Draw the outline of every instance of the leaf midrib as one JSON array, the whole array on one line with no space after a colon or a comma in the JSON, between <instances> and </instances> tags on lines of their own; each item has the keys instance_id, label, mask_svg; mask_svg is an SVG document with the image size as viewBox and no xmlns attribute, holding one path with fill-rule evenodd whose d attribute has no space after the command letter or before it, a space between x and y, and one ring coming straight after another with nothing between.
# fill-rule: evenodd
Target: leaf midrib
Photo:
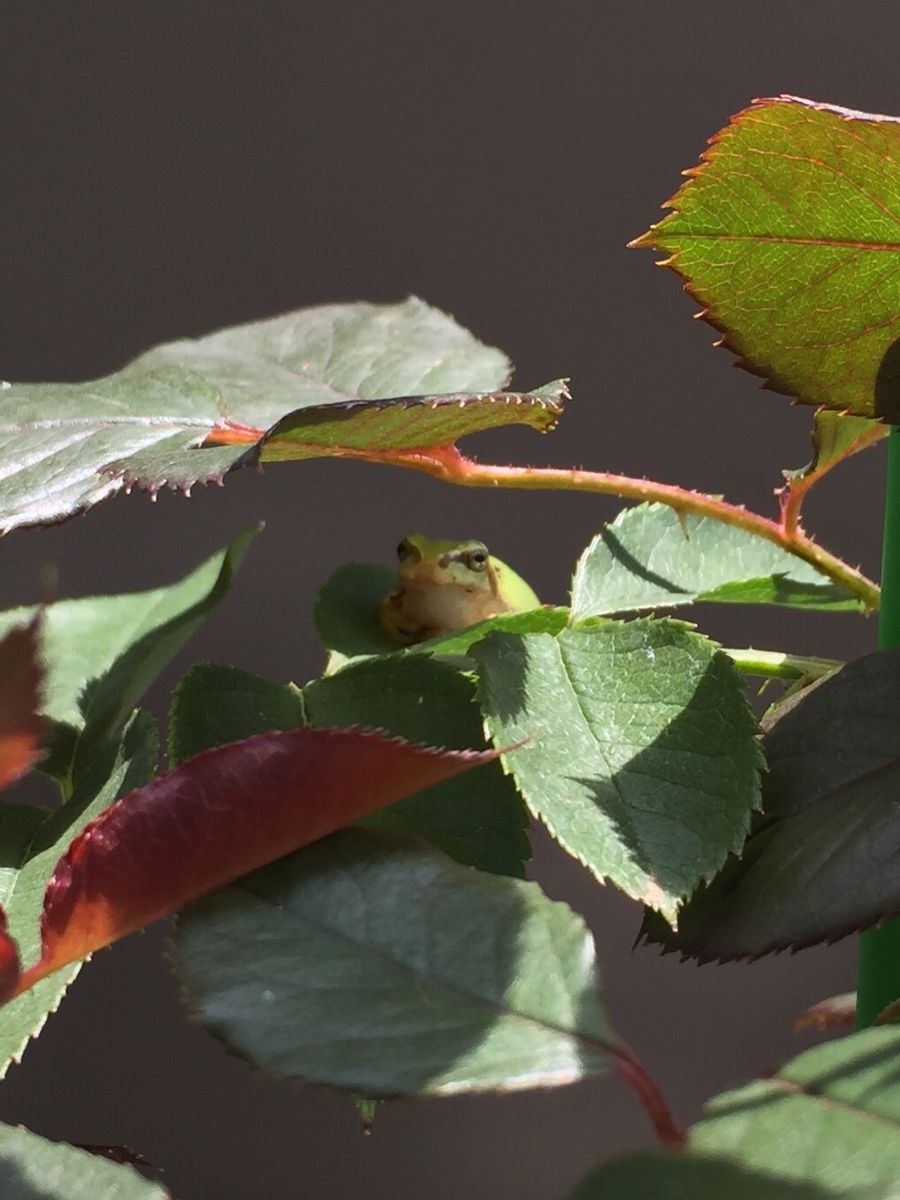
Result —
<instances>
[{"instance_id":1,"label":"leaf midrib","mask_svg":"<svg viewBox=\"0 0 900 1200\"><path fill-rule=\"evenodd\" d=\"M667 248L663 239L694 240L742 241L821 247L830 247L860 250L900 253L900 243L884 242L871 242L862 240L792 235L750 233L746 234L718 231L705 232L692 230L660 229L661 236L659 242L650 243L661 249Z\"/></svg>"},{"instance_id":2,"label":"leaf midrib","mask_svg":"<svg viewBox=\"0 0 900 1200\"><path fill-rule=\"evenodd\" d=\"M346 943L362 954L389 967L417 984L443 991L474 1007L486 1010L500 1017L508 1017L567 1038L596 1054L607 1056L616 1052L615 1043L598 1041L580 1031L568 1029L552 1021L544 1020L512 1008L503 1008L486 997L477 995L458 985L417 968L413 965L397 958L386 948L375 947L360 941L344 931L312 918L252 889L246 882L240 881L231 886L257 901L261 905L278 910L286 916L306 924L320 933Z\"/></svg>"}]
</instances>

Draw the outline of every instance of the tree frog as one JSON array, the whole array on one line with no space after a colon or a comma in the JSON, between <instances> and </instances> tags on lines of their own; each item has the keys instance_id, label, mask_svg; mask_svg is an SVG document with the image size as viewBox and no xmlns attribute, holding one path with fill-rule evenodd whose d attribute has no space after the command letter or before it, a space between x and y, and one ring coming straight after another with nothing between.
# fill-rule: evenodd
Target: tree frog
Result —
<instances>
[{"instance_id":1,"label":"tree frog","mask_svg":"<svg viewBox=\"0 0 900 1200\"><path fill-rule=\"evenodd\" d=\"M541 607L541 602L530 586L506 564L491 555L483 542L432 540L418 534L409 534L398 545L399 570L397 584L383 599L378 610L382 627L394 640L409 644L464 628L501 613L524 611Z\"/></svg>"}]
</instances>

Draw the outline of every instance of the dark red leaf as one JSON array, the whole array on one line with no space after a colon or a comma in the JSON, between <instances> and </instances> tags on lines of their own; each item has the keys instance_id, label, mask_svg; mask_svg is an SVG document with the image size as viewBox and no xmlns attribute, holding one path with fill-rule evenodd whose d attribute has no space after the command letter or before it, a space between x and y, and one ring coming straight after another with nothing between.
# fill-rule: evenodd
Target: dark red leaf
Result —
<instances>
[{"instance_id":1,"label":"dark red leaf","mask_svg":"<svg viewBox=\"0 0 900 1200\"><path fill-rule=\"evenodd\" d=\"M31 768L40 756L42 721L39 715L43 674L38 655L40 620L38 615L28 625L11 630L0 642L0 788L6 787Z\"/></svg>"},{"instance_id":2,"label":"dark red leaf","mask_svg":"<svg viewBox=\"0 0 900 1200\"><path fill-rule=\"evenodd\" d=\"M43 952L39 961L20 974L12 960L16 946L6 934L0 935L0 997L7 999L22 992L47 975L244 874L401 799L495 758L495 751L443 751L359 730L302 729L262 734L206 751L120 799L81 832L58 864L45 894L41 927Z\"/></svg>"}]
</instances>

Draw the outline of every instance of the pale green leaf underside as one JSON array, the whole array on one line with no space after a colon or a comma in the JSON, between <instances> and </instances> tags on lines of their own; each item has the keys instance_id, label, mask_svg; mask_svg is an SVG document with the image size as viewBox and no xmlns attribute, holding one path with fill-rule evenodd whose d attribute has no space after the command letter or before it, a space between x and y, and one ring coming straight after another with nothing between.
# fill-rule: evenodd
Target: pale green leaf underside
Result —
<instances>
[{"instance_id":1,"label":"pale green leaf underside","mask_svg":"<svg viewBox=\"0 0 900 1200\"><path fill-rule=\"evenodd\" d=\"M188 908L178 921L174 957L193 1011L231 1048L269 1072L342 1087L369 1096L444 1094L567 1084L605 1070L605 1048L613 1044L599 998L592 942L583 922L565 905L549 901L536 885L466 869L424 845L383 832L357 830L340 833L264 869Z\"/></svg>"},{"instance_id":2,"label":"pale green leaf underside","mask_svg":"<svg viewBox=\"0 0 900 1200\"><path fill-rule=\"evenodd\" d=\"M689 515L679 516L671 507L659 504L643 504L622 512L598 534L579 559L572 586L572 623L598 615L675 606L700 601L736 603L768 603L823 610L860 610L859 600L806 563L772 543L750 533L708 518Z\"/></svg>"},{"instance_id":3,"label":"pale green leaf underside","mask_svg":"<svg viewBox=\"0 0 900 1200\"><path fill-rule=\"evenodd\" d=\"M0 1125L0 1194L4 1200L168 1200L168 1193L164 1188L143 1178L129 1165L115 1163L81 1149L47 1140L21 1127Z\"/></svg>"},{"instance_id":4,"label":"pale green leaf underside","mask_svg":"<svg viewBox=\"0 0 900 1200\"><path fill-rule=\"evenodd\" d=\"M0 463L0 530L61 520L124 488L138 487L153 493L166 486L187 491L196 483L219 482L230 469L258 461L345 453L364 456L425 445L448 444L466 434L498 425L520 422L544 430L556 424L566 392L561 383L528 394L500 392L512 370L503 352L483 345L448 316L414 298L395 305L348 304L317 307L156 347L111 376L79 384L9 384L0 389L0 439L8 458ZM217 434L219 444L206 440L215 429Z\"/></svg>"},{"instance_id":5,"label":"pale green leaf underside","mask_svg":"<svg viewBox=\"0 0 900 1200\"><path fill-rule=\"evenodd\" d=\"M491 635L472 650L480 672L479 694L489 730L496 746L528 741L505 761L529 807L566 849L601 880L607 880L674 921L680 902L719 868L729 852L740 849L759 798L759 757L753 720L741 681L729 660L713 644L676 621L643 619L629 623L611 622L550 635Z\"/></svg>"}]
</instances>

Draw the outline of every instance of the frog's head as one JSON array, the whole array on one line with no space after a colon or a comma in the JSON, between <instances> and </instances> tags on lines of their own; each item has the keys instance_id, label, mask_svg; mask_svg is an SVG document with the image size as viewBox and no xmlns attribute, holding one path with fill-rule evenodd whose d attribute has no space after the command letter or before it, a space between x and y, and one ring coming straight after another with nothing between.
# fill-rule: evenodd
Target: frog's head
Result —
<instances>
[{"instance_id":1,"label":"frog's head","mask_svg":"<svg viewBox=\"0 0 900 1200\"><path fill-rule=\"evenodd\" d=\"M464 587L468 590L483 589L490 591L493 587L490 555L484 543L474 540L460 542L430 539L419 534L409 534L398 544L397 551L400 565L399 576L402 582L437 585L452 584Z\"/></svg>"}]
</instances>

